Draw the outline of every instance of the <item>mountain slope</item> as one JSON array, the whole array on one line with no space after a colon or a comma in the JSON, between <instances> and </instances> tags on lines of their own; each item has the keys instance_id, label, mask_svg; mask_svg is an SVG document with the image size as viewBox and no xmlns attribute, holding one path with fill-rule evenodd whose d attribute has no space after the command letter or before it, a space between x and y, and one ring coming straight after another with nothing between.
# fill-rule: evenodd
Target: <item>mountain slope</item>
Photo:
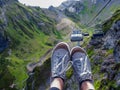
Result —
<instances>
[{"instance_id":1,"label":"mountain slope","mask_svg":"<svg viewBox=\"0 0 120 90\"><path fill-rule=\"evenodd\" d=\"M48 9L42 9L38 7L34 7L26 6L22 4L19 3L18 0L0 0L0 89L3 90L3 89L8 90L21 90L26 84L26 80L28 85L27 89L31 90L33 88L42 90L43 89L48 89L49 85L50 84L48 74L50 77L50 56L48 51L51 50L56 43L61 39L68 42L71 45L69 38L72 29L78 27L78 28L82 28L84 26L80 23L84 24L88 23L89 20L97 13L107 0L69 0L65 2L64 2L62 8L61 6L57 8L53 7L51 7ZM119 87L119 74L116 70L120 71L120 70L115 68L119 68L119 63L113 65L113 51L116 52L114 56L119 55L119 41L115 49L111 48L107 50L100 50L103 48L99 48L97 51L94 46L86 46L89 41L90 37L86 38L82 46L87 49L88 54L91 60L93 73L95 82L95 86L96 90L110 90L112 86L112 90L114 90ZM96 21L90 24L96 24L96 23L104 21L105 18L112 15L111 11L113 12L120 7L119 6L120 1L118 0L113 0L109 6L105 9ZM109 21L104 22L103 27L102 29L106 32L108 36L105 37L107 38L110 34L111 30L109 30L113 23L120 19L119 10L108 20ZM74 89L76 90L77 88L77 82L74 78L72 69L69 70L67 74L67 78L68 78L66 85L65 83L65 88L70 90ZM34 72L29 72L27 73L26 67L29 63L33 63L28 65L36 64L36 62L41 62L43 66L37 67L32 71ZM39 61L40 57L43 58L48 59L44 61L46 62ZM112 77L115 79L110 82L111 78L111 74L109 74L113 72ZM114 39L109 39L111 40L106 41L104 42L108 42ZM105 67L109 66L110 70ZM104 83L106 86L101 85ZM88 31L88 28L84 29ZM119 57L117 57L117 58L119 62ZM30 76L26 75L29 73ZM117 73L116 77L114 77L115 75ZM91 2L91 1L95 1L96 2ZM109 48L109 45L106 47ZM109 61L110 59L110 63L108 63ZM102 73L102 69L104 69L103 71ZM105 40L107 39L102 38ZM117 31L119 30L114 30ZM115 73L114 72L115 69Z\"/></svg>"},{"instance_id":2,"label":"mountain slope","mask_svg":"<svg viewBox=\"0 0 120 90\"><path fill-rule=\"evenodd\" d=\"M27 75L26 70L26 66L28 63L29 62L34 62L38 61L41 56L49 49L56 43L57 39L61 39L61 35L60 34L56 29L56 22L45 15L42 10L38 7L28 7L22 4L21 4L16 0L0 0L1 7L0 8L0 52L1 52L0 57L0 89L4 89L2 88L9 90L13 88L15 90L15 88L20 89L25 85L25 81L28 76Z\"/></svg>"},{"instance_id":3,"label":"mountain slope","mask_svg":"<svg viewBox=\"0 0 120 90\"><path fill-rule=\"evenodd\" d=\"M100 42L99 44L98 42L98 46L99 46L96 50L97 44L96 46L90 45L87 43L85 42L90 42L88 41L92 38L87 38L84 42L82 46L83 47L87 50L88 55L90 58L92 66L93 77L94 81L94 85L96 90L119 90L120 85L119 80L120 76L119 71L120 71L119 67L119 63L116 63L116 57L118 62L120 60L119 57L120 46L119 41L119 36L120 34L118 29L116 31L115 29L111 30L110 28L114 26L111 26L115 24L114 22L118 21L120 19L119 10L117 12L115 11L115 12L112 16L112 14L108 15L106 12L103 12L102 16L101 14L101 18L104 18L108 16L110 17L109 20L105 21L104 20L100 21L103 23L103 22L105 23L100 25L103 27L96 29L100 29L107 33L105 35L102 39L102 46ZM36 68L33 76L36 76L28 83L30 84L29 89L32 85L36 90L38 89L40 90L44 89L48 89L50 84L50 81L48 76L46 75L50 75L50 71L49 73L50 67L50 59L49 59L44 62L42 66ZM78 85L77 81L74 76L73 73L72 69L69 70L67 74L67 80L65 84L65 90L76 90L78 89ZM70 1L74 1L75 2L74 0L69 0L65 3L68 5L66 5L67 10L71 16L67 16L71 18L71 20L76 21L74 22L79 22L79 18L77 17L82 14L74 12L74 9L69 9L69 5L73 4L75 3L67 3ZM112 11L119 9L118 4L116 4L120 1L113 1L109 7L103 11L110 9L108 8L112 8L111 11ZM95 3L91 3L89 0L89 3L94 4L96 7L98 3L98 7L93 8L93 10L99 10L99 8L103 3L105 1L99 1ZM85 18L87 14L90 15L89 12L90 14L89 8L91 11L91 8L86 7L87 10L88 8L88 12L85 11L85 16L82 17ZM66 11L63 7L62 10L58 7L57 9L61 10L59 11L66 14ZM118 42L116 46L113 47L114 41L114 40ZM46 72L45 71L42 75L38 72L43 72L44 68ZM35 84L34 85L32 84L35 80ZM73 15L79 15L76 17L76 16L74 17ZM109 39L109 36L111 36L113 37ZM97 38L97 40L101 39L102 38ZM87 5L88 5L88 3L83 3ZM68 11L71 10L72 10L72 12ZM89 17L88 18L92 17L92 15ZM114 53L114 52L116 52L115 56ZM114 3L114 6L110 6L113 5ZM109 13L111 12L109 11L108 11ZM119 28L117 26L115 27ZM88 27L87 30L89 30ZM95 11L94 14L96 13ZM87 2L87 0L85 1ZM80 3L82 3L81 1ZM108 41L107 39L108 37ZM106 48L107 46L107 50ZM42 76L42 80L41 78ZM97 23L98 25L98 22ZM117 48L114 48L115 47ZM42 69L39 69L40 68Z\"/></svg>"},{"instance_id":4,"label":"mountain slope","mask_svg":"<svg viewBox=\"0 0 120 90\"><path fill-rule=\"evenodd\" d=\"M62 3L58 8L58 9L62 11L69 17L76 22L79 22L86 25L87 24L89 23L90 25L95 24L97 24L105 20L112 15L113 12L119 8L120 8L119 3L120 5L120 1L118 0L110 0L112 1L108 0L76 0L78 1L72 0L67 0L67 1ZM107 4L106 8L101 12L103 13L99 13L101 14L94 19L96 20L91 21L94 16L95 18L96 14ZM110 2L108 5L107 3L110 1Z\"/></svg>"},{"instance_id":5,"label":"mountain slope","mask_svg":"<svg viewBox=\"0 0 120 90\"><path fill-rule=\"evenodd\" d=\"M106 36L102 37L103 42L102 42L103 44L97 49L93 48L97 46L93 46L90 48L89 46L88 50L88 53L90 57L92 65L92 69L95 83L96 90L119 90L120 86L120 81L119 83L120 78L119 73L120 75L120 67L119 69L120 61L120 43L119 45L120 37L119 39L120 35L120 9L118 9L113 15L112 17L105 21L104 22L102 25L103 28L102 28L105 33L105 35ZM98 44L99 46L99 43Z\"/></svg>"}]
</instances>

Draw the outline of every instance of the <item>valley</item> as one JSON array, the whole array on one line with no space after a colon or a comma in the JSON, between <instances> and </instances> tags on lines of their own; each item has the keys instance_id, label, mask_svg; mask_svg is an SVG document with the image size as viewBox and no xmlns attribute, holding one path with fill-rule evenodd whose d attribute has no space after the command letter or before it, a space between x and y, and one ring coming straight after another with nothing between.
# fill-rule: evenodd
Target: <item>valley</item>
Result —
<instances>
[{"instance_id":1,"label":"valley","mask_svg":"<svg viewBox=\"0 0 120 90\"><path fill-rule=\"evenodd\" d=\"M119 7L120 1L118 0L111 0L109 4L103 10L94 20L92 20L97 14L100 10L109 0L96 0L96 2L91 2L95 0L77 0L79 1L72 0L68 0L62 3L59 7L55 7L51 6L47 9L38 7L28 6L22 4L17 0L0 0L0 90L19 90L23 89L28 90L48 90L50 82L50 60L52 49L59 42L64 41L69 44L71 48L77 44L70 42L70 35L74 29L80 29L82 32L89 33L89 37L85 37L83 42L81 43L81 47L83 47L87 52L91 62L93 75L94 83L96 90L119 90L120 86L120 74L119 76L120 71L119 67L120 61L120 37L120 5ZM67 81L65 84L65 90L77 90L78 88L76 79L74 77L72 68L67 73ZM104 37L100 38L91 39L92 36L95 30L101 30L105 33ZM89 44L93 41L94 43Z\"/></svg>"}]
</instances>

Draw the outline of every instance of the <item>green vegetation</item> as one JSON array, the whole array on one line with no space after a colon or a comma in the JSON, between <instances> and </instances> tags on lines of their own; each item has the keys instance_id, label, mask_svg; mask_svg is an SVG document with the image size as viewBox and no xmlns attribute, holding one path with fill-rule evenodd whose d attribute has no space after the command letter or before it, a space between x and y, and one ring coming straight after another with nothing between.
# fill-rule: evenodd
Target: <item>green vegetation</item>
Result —
<instances>
[{"instance_id":1,"label":"green vegetation","mask_svg":"<svg viewBox=\"0 0 120 90\"><path fill-rule=\"evenodd\" d=\"M25 81L28 77L27 73L26 66L29 62L35 62L39 61L40 57L44 55L51 47L52 49L52 45L54 45L57 40L58 39L62 39L61 34L57 31L55 26L56 24L56 22L45 15L39 7L28 7L17 2L13 3L10 3L12 4L6 6L6 13L5 13L7 20L8 24L5 29L5 36L9 37L10 39L10 44L8 48L2 53L0 55L0 75L2 75L2 77L0 79L0 89L4 89L3 88L7 90L9 89L10 90L10 86L13 84L15 85L14 90L16 89L18 90L22 89L25 85ZM1 19L0 18L0 23L3 23ZM12 11L13 10L15 11ZM9 52L11 53L8 53Z\"/></svg>"},{"instance_id":2,"label":"green vegetation","mask_svg":"<svg viewBox=\"0 0 120 90\"><path fill-rule=\"evenodd\" d=\"M71 67L66 73L67 80L68 79L70 79L73 74L73 69Z\"/></svg>"},{"instance_id":3,"label":"green vegetation","mask_svg":"<svg viewBox=\"0 0 120 90\"><path fill-rule=\"evenodd\" d=\"M117 10L110 19L109 19L103 23L103 29L105 33L107 30L109 30L113 23L117 21L118 20L120 20L120 10Z\"/></svg>"},{"instance_id":4,"label":"green vegetation","mask_svg":"<svg viewBox=\"0 0 120 90\"><path fill-rule=\"evenodd\" d=\"M94 78L95 83L94 83L96 90L109 90L113 89L114 90L118 90L119 87L117 86L115 80L111 80L109 77L110 77L111 73L109 72L105 72L107 73L100 72L100 68L101 64L100 65L92 66L93 73L95 77ZM110 29L113 24L114 23L118 20L120 20L120 10L117 10L113 15L113 16L103 23L103 26L102 24L104 32L106 32ZM119 71L119 65L117 64L115 64L113 65L109 68L115 71L115 73L116 75ZM106 53L101 57L110 57L108 56L113 54L113 49L108 49L110 50L106 50ZM94 55L92 51L93 50L88 50L90 56L93 56ZM108 77L109 78L104 78L106 73L108 74ZM113 75L113 78L112 79L115 77ZM92 62L93 64L93 59Z\"/></svg>"},{"instance_id":5,"label":"green vegetation","mask_svg":"<svg viewBox=\"0 0 120 90\"><path fill-rule=\"evenodd\" d=\"M79 15L71 12L69 12L66 8L65 13L65 14L69 17L75 22L79 22L80 20Z\"/></svg>"},{"instance_id":6,"label":"green vegetation","mask_svg":"<svg viewBox=\"0 0 120 90\"><path fill-rule=\"evenodd\" d=\"M45 84L47 80L47 78L48 80L50 75L51 71L50 73L51 69L50 66L51 68L51 61L49 57L43 64L41 67L37 67L33 70L36 71L33 73L35 73L34 77L35 83L35 90L37 90L39 87L39 85L43 84L44 86ZM29 83L31 83L30 81ZM30 88L29 90L31 90Z\"/></svg>"},{"instance_id":7,"label":"green vegetation","mask_svg":"<svg viewBox=\"0 0 120 90\"><path fill-rule=\"evenodd\" d=\"M0 24L3 24L3 20L0 19Z\"/></svg>"},{"instance_id":8,"label":"green vegetation","mask_svg":"<svg viewBox=\"0 0 120 90\"><path fill-rule=\"evenodd\" d=\"M113 49L106 50L104 54L100 53L103 51L100 49L95 50L94 47L95 46L92 46L88 48L87 51L88 55L90 59L91 65L93 76L95 89L98 90L110 90L110 88L115 88L115 89L119 87L116 87L115 83L116 82L107 78L105 78L105 74L107 73L109 75L111 74L107 72L106 73L101 72L102 63L104 62L104 58L108 57L110 57L108 56L113 54ZM99 57L99 59L95 59L95 57ZM117 65L113 66L113 69L116 70L114 67Z\"/></svg>"},{"instance_id":9,"label":"green vegetation","mask_svg":"<svg viewBox=\"0 0 120 90\"><path fill-rule=\"evenodd\" d=\"M62 30L59 33L56 29L56 21L52 19L45 15L44 11L41 8L37 7L30 7L21 4L17 2L13 2L15 3L10 3L3 8L6 10L4 18L6 18L7 22L1 18L0 19L0 23L1 27L4 23L8 23L5 27L4 34L5 37L10 38L10 41L9 46L5 51L0 53L0 90L20 90L26 85L25 81L27 80L29 76L27 74L26 65L31 62L35 62L39 61L40 57L44 55L47 51L51 49L56 42L60 39L64 39L63 38L60 33L65 34L62 36L66 36L66 31ZM77 27L82 28L82 32L87 32L91 35L89 37L85 37L83 42L82 47L86 47L88 44L93 32L93 28L90 27L86 28L86 26L81 24L81 23L86 24L96 13L96 11L99 7L88 5L89 3L85 1L84 8L80 13L73 13L69 12L66 8L65 13L71 20L75 22L75 23ZM94 83L96 90L111 90L111 88L118 90L119 88L120 87L116 87L115 83L113 80L105 79L103 78L105 73L100 72L100 68L103 61L101 57L99 61L97 65L96 62L95 64L94 57L101 53L93 48L95 47L87 47L87 52L90 58L91 64L92 62L92 67L95 83ZM50 56L48 56L48 58L43 64L41 67L36 67L34 70L35 76L34 74L35 86L35 90L38 89L40 84L46 84L46 82L48 78L49 75L50 77ZM113 17L103 23L103 28L105 32L109 29L110 29L111 25L118 20L120 20L120 10L117 10L113 16ZM66 73L67 79L70 79L73 74L73 70L71 69ZM113 53L113 49L111 49L106 51L106 52L102 57L106 57ZM120 70L120 64L117 64L112 67L113 70L117 70L116 72L117 74ZM30 82L29 84L28 82L28 87L31 89L32 82ZM76 88L74 84L73 83L72 87L76 90ZM114 7L110 8L110 9L115 11ZM0 13L1 15L2 8L0 8ZM79 8L79 5L77 5L77 8ZM65 30L68 30L68 28L65 28ZM86 6L90 6L89 8ZM97 20L100 21L100 19Z\"/></svg>"}]
</instances>

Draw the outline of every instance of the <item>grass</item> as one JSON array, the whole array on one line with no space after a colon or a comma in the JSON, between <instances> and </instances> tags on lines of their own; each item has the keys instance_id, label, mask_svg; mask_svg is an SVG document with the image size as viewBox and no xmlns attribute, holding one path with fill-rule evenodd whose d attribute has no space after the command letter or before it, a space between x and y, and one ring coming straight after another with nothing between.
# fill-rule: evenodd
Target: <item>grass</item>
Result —
<instances>
[{"instance_id":1,"label":"grass","mask_svg":"<svg viewBox=\"0 0 120 90\"><path fill-rule=\"evenodd\" d=\"M52 49L52 45L54 45L57 40L62 38L60 33L57 31L55 26L56 22L45 15L40 8L26 7L26 6L19 3L17 3L10 5L6 6L6 15L8 24L5 31L5 35L10 38L10 44L8 48L2 53L0 55L1 56L0 63L1 61L0 67L2 67L0 70L0 74L2 74L4 75L2 79L1 81L0 79L0 85L2 82L2 86L0 86L0 89L4 89L3 88L11 90L9 86L14 83L15 85L14 89L20 90L21 89L25 86L25 81L28 77L27 73L26 66L29 62L35 62L39 61L40 57L44 55L51 47ZM40 23L41 22L45 24L45 26L40 26L39 28L38 23ZM1 69L3 68L9 73L6 73ZM11 54L9 56L8 51L11 50ZM7 61L5 62L3 64L3 61ZM14 9L14 12L11 11ZM10 76L11 77L6 77L6 76ZM6 83L8 84L5 84Z\"/></svg>"},{"instance_id":2,"label":"grass","mask_svg":"<svg viewBox=\"0 0 120 90\"><path fill-rule=\"evenodd\" d=\"M6 6L6 15L8 22L8 24L5 31L5 35L10 38L11 41L10 44L9 48L4 51L4 52L0 54L0 75L2 75L2 78L0 78L0 89L4 89L8 90L12 89L9 86L13 84L15 84L15 86L14 90L21 90L25 85L25 81L28 77L27 73L26 66L29 62L35 62L39 61L40 57L44 55L48 49L49 50L53 46L58 39L62 39L61 33L57 32L55 27L56 23L55 21L49 18L44 14L40 8L26 7L26 6L19 3L15 3L17 4L13 4L10 6ZM38 87L40 83L44 83L50 71L50 59L49 59L43 64L44 66L40 68L35 69L36 73L35 79L37 80L39 79L39 82L36 82L37 87ZM79 15L75 15L72 13L70 13L68 12L73 21L77 22L78 24L78 26L83 26L78 23L79 20L80 20ZM94 65L93 69L93 73L95 74L97 73L101 75L103 75L99 73L100 69L99 65L97 66ZM88 51L87 51L90 58L95 54L95 53L92 46ZM119 15L119 9L114 16L112 20L114 22L120 18ZM98 90L102 82L100 80L96 80L95 82L95 86ZM73 73L73 71L71 68L67 73L67 77L69 80ZM83 27L83 31L86 32L87 30L90 34L91 37L93 31L90 30L92 30L90 27L89 31ZM83 46L86 46L88 43L90 38L85 38L85 40ZM103 28L107 29L111 24L111 20L110 23L106 23L103 25L109 25ZM113 52L113 50L109 50L107 54L105 55L107 56ZM38 25L38 23L43 23L46 25L40 26ZM11 54L9 56L8 51L11 50ZM107 84L110 86L112 85L112 82L111 82ZM107 87L103 87L103 89L108 89ZM47 71L47 73L42 73L45 71ZM42 78L38 78L38 76L41 76ZM3 23L1 19L0 23ZM114 85L113 83L113 87L115 87ZM14 10L14 12L11 11Z\"/></svg>"},{"instance_id":3,"label":"grass","mask_svg":"<svg viewBox=\"0 0 120 90\"><path fill-rule=\"evenodd\" d=\"M73 69L71 67L66 73L67 80L68 79L70 79L73 74Z\"/></svg>"},{"instance_id":4,"label":"grass","mask_svg":"<svg viewBox=\"0 0 120 90\"><path fill-rule=\"evenodd\" d=\"M49 78L50 74L51 61L49 57L43 64L41 67L36 67L34 71L35 71L34 79L35 81L35 87L36 89L34 90L37 90L39 87L39 85L44 84L45 85L46 80ZM30 83L31 83L31 82L30 81Z\"/></svg>"},{"instance_id":5,"label":"grass","mask_svg":"<svg viewBox=\"0 0 120 90\"><path fill-rule=\"evenodd\" d=\"M101 82L102 81L96 80L95 79L94 85L96 90L100 90L99 89Z\"/></svg>"},{"instance_id":6,"label":"grass","mask_svg":"<svg viewBox=\"0 0 120 90\"><path fill-rule=\"evenodd\" d=\"M12 51L13 53L12 55L14 56L10 56L11 60L12 61L10 61L12 65L15 65L14 67L12 66L11 66L9 70L14 77L16 78L15 83L21 83L17 85L18 87L19 88L23 86L25 84L21 82L27 78L26 68L25 70L27 64L29 63L27 62L34 62L38 61L41 56L45 54L44 53L51 47L45 45L44 43L46 42L47 38L45 35L40 35L40 36L44 36L45 37L42 37L43 39L42 41L40 38L36 38L32 40L27 40L29 41L24 44L24 43L21 44ZM21 74L19 77L20 72ZM24 61L25 60L27 61Z\"/></svg>"},{"instance_id":7,"label":"grass","mask_svg":"<svg viewBox=\"0 0 120 90\"><path fill-rule=\"evenodd\" d=\"M16 87L19 89L20 88L24 86L25 84L26 77L27 79L28 77L28 76L26 72L26 68L25 68L27 63L25 64L26 63L22 60L21 60L18 58L14 56L12 57L11 57L10 61L12 65L8 66L8 68L11 74L16 78L14 82Z\"/></svg>"},{"instance_id":8,"label":"grass","mask_svg":"<svg viewBox=\"0 0 120 90\"><path fill-rule=\"evenodd\" d=\"M120 10L118 9L113 15L112 17L103 23L103 27L101 28L105 31L103 32L107 32L107 30L109 30L111 28L112 24L118 20L120 20Z\"/></svg>"}]
</instances>

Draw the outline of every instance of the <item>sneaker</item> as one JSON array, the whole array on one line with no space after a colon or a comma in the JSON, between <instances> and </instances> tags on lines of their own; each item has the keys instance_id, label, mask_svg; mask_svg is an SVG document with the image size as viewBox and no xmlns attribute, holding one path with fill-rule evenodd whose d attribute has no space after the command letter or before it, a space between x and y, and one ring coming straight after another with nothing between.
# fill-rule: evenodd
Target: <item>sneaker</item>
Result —
<instances>
[{"instance_id":1,"label":"sneaker","mask_svg":"<svg viewBox=\"0 0 120 90\"><path fill-rule=\"evenodd\" d=\"M57 44L55 48L54 47L51 59L51 75L52 79L55 78L60 78L64 80L66 79L66 75L65 74L68 67L68 63L70 60L70 51L69 47L67 43L62 42L58 44Z\"/></svg>"},{"instance_id":2,"label":"sneaker","mask_svg":"<svg viewBox=\"0 0 120 90\"><path fill-rule=\"evenodd\" d=\"M92 76L90 62L88 58L87 53L86 54L85 49L84 51L81 47L77 46L75 47L71 50L71 57L73 64L73 68L75 77L76 77L79 82L80 86L81 85L83 81L91 81L92 83Z\"/></svg>"}]
</instances>

